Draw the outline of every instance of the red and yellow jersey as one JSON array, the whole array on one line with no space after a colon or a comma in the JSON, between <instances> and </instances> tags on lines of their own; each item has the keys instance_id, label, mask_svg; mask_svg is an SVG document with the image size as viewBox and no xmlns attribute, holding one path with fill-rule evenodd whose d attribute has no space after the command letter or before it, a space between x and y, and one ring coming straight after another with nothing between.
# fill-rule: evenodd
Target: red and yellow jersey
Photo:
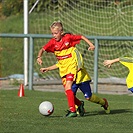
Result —
<instances>
[{"instance_id":1,"label":"red and yellow jersey","mask_svg":"<svg viewBox=\"0 0 133 133\"><path fill-rule=\"evenodd\" d=\"M91 77L90 76L84 67L79 71L78 72L76 78L75 82L76 80L76 84L82 83L86 81L91 81Z\"/></svg>"},{"instance_id":2,"label":"red and yellow jersey","mask_svg":"<svg viewBox=\"0 0 133 133\"><path fill-rule=\"evenodd\" d=\"M120 63L127 67L129 69L129 73L126 79L127 86L129 89L133 87L133 58L127 57L124 57L120 58Z\"/></svg>"},{"instance_id":3,"label":"red and yellow jersey","mask_svg":"<svg viewBox=\"0 0 133 133\"><path fill-rule=\"evenodd\" d=\"M63 34L61 41L57 42L53 37L45 46L44 44L43 48L45 51L54 53L56 56L63 56L69 53L71 53L71 50L69 48L75 47L75 45L80 43L81 37L81 35L66 34L64 36Z\"/></svg>"},{"instance_id":4,"label":"red and yellow jersey","mask_svg":"<svg viewBox=\"0 0 133 133\"><path fill-rule=\"evenodd\" d=\"M74 79L76 78L76 74L79 68L82 68L82 61L83 63L81 55L76 48L75 45L80 43L81 37L81 35L65 34L62 38L60 42L57 42L54 38L50 40L47 44L43 46L43 48L45 51L54 53L58 61L58 63L56 64L59 68L60 72L60 76L62 77L70 73L71 73L75 75ZM78 59L77 57L78 55Z\"/></svg>"},{"instance_id":5,"label":"red and yellow jersey","mask_svg":"<svg viewBox=\"0 0 133 133\"><path fill-rule=\"evenodd\" d=\"M77 72L75 80L74 80L76 84L79 84L87 81L91 81L91 77L90 76L84 67ZM65 86L66 82L66 78L64 78L66 77L62 78L63 85Z\"/></svg>"}]
</instances>

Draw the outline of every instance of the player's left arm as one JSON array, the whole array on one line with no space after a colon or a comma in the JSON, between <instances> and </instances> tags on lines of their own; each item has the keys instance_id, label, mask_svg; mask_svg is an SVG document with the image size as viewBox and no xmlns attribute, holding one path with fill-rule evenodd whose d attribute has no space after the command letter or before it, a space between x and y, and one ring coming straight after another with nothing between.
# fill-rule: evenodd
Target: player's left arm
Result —
<instances>
[{"instance_id":1,"label":"player's left arm","mask_svg":"<svg viewBox=\"0 0 133 133\"><path fill-rule=\"evenodd\" d=\"M85 41L85 42L89 44L89 46L88 50L94 50L95 48L95 47L92 42L88 40L85 36L81 36L81 39Z\"/></svg>"},{"instance_id":2,"label":"player's left arm","mask_svg":"<svg viewBox=\"0 0 133 133\"><path fill-rule=\"evenodd\" d=\"M51 66L44 68L40 68L40 71L43 73L51 70L58 69L58 66L54 65L52 66Z\"/></svg>"}]
</instances>

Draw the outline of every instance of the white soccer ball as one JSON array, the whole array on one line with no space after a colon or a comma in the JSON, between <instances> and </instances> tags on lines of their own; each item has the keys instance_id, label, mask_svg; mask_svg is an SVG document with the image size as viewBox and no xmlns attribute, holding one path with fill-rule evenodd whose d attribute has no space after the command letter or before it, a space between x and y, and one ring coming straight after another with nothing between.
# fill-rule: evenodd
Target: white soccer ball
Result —
<instances>
[{"instance_id":1,"label":"white soccer ball","mask_svg":"<svg viewBox=\"0 0 133 133\"><path fill-rule=\"evenodd\" d=\"M53 113L54 109L54 107L52 103L48 101L46 101L42 102L39 106L39 111L42 115L47 116L51 115Z\"/></svg>"}]
</instances>

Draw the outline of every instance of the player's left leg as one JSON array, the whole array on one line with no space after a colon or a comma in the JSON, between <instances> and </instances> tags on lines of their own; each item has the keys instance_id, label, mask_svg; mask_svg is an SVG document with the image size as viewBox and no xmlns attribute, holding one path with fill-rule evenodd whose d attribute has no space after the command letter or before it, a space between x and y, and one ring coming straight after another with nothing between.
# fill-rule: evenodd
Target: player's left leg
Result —
<instances>
[{"instance_id":1,"label":"player's left leg","mask_svg":"<svg viewBox=\"0 0 133 133\"><path fill-rule=\"evenodd\" d=\"M103 98L103 99L93 94L92 95L88 100L94 103L100 104L101 106L102 107L103 107L106 113L109 114L110 112L110 107L109 107L107 99Z\"/></svg>"},{"instance_id":2,"label":"player's left leg","mask_svg":"<svg viewBox=\"0 0 133 133\"><path fill-rule=\"evenodd\" d=\"M65 93L67 98L69 109L68 114L67 112L66 117L76 117L77 115L76 110L75 103L74 99L75 101L75 96L71 88L72 88L73 81L74 75L73 74L70 74L66 75L65 79L66 77L66 82L63 81L64 89L65 89Z\"/></svg>"},{"instance_id":3,"label":"player's left leg","mask_svg":"<svg viewBox=\"0 0 133 133\"><path fill-rule=\"evenodd\" d=\"M90 101L94 103L100 104L104 109L106 113L110 113L110 109L107 101L104 97L103 99L93 94L92 94L90 85L90 81L85 81L87 82L82 82L80 86L80 89L83 93L85 98Z\"/></svg>"}]
</instances>

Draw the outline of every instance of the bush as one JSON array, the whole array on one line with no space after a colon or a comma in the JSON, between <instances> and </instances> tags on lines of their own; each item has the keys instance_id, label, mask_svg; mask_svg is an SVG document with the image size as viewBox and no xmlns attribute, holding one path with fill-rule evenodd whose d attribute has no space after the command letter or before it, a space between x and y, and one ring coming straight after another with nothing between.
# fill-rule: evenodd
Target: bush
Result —
<instances>
[{"instance_id":1,"label":"bush","mask_svg":"<svg viewBox=\"0 0 133 133\"><path fill-rule=\"evenodd\" d=\"M2 6L2 13L5 17L6 16L14 15L22 13L23 9L23 0L16 0L18 1L14 0L9 0L11 1L3 1L1 2L0 0L0 2Z\"/></svg>"}]
</instances>

